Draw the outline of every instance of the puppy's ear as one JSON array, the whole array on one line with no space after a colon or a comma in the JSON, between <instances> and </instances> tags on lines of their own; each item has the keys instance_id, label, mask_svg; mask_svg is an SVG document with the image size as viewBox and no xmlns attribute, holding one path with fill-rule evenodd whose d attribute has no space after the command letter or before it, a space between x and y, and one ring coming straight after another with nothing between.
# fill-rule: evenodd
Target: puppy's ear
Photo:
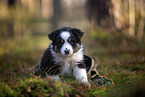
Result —
<instances>
[{"instance_id":1,"label":"puppy's ear","mask_svg":"<svg viewBox=\"0 0 145 97\"><path fill-rule=\"evenodd\" d=\"M48 33L48 38L53 41L54 40L55 40L57 33L58 35L59 30L57 30L53 32L49 34Z\"/></svg>"},{"instance_id":2,"label":"puppy's ear","mask_svg":"<svg viewBox=\"0 0 145 97\"><path fill-rule=\"evenodd\" d=\"M75 35L76 35L80 38L82 38L84 32L82 32L78 29L74 28L70 31Z\"/></svg>"}]
</instances>

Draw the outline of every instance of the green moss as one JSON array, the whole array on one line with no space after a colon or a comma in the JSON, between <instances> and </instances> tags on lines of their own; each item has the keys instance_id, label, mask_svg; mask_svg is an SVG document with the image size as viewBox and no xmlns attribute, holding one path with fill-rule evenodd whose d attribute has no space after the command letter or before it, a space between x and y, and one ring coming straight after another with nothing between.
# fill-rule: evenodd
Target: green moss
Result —
<instances>
[{"instance_id":1,"label":"green moss","mask_svg":"<svg viewBox=\"0 0 145 97\"><path fill-rule=\"evenodd\" d=\"M73 89L70 85L67 85L66 88L67 88L67 92L70 94L73 93L74 90Z\"/></svg>"},{"instance_id":2,"label":"green moss","mask_svg":"<svg viewBox=\"0 0 145 97\"><path fill-rule=\"evenodd\" d=\"M52 90L54 90L52 86L51 88L49 81L48 81L41 79L37 79L39 80L34 79L30 78L32 79L28 79L24 81L22 81L19 83L18 83L14 89L16 92L18 97L19 96L23 96L21 95L26 96L32 96L32 97L41 95L46 96L51 95L55 92Z\"/></svg>"},{"instance_id":3,"label":"green moss","mask_svg":"<svg viewBox=\"0 0 145 97\"><path fill-rule=\"evenodd\" d=\"M102 96L106 95L106 91L105 93L106 88L104 87L102 88L94 88L90 89L87 91L90 97Z\"/></svg>"},{"instance_id":4,"label":"green moss","mask_svg":"<svg viewBox=\"0 0 145 97\"><path fill-rule=\"evenodd\" d=\"M45 96L43 97L47 96L56 97L54 96L59 97L57 96L62 97L64 97L66 93L67 95L68 93L68 95L73 93L73 91L74 91L70 85L66 84L64 86L61 82L53 81L55 80L45 79L36 79L38 80L31 78L29 79L27 79L18 83L13 89L15 90L17 96L33 96L31 97L38 96Z\"/></svg>"},{"instance_id":5,"label":"green moss","mask_svg":"<svg viewBox=\"0 0 145 97\"><path fill-rule=\"evenodd\" d=\"M55 84L58 89L58 95L60 96L64 96L64 91L62 85L61 86L60 82L55 82Z\"/></svg>"},{"instance_id":6,"label":"green moss","mask_svg":"<svg viewBox=\"0 0 145 97\"><path fill-rule=\"evenodd\" d=\"M115 86L114 88L117 88L115 89L119 88L123 88L128 87L128 88L133 86L139 79L140 81L143 76L143 75L138 74L134 72L134 73L123 71L121 72L119 72L111 75L112 78L114 82Z\"/></svg>"},{"instance_id":7,"label":"green moss","mask_svg":"<svg viewBox=\"0 0 145 97\"><path fill-rule=\"evenodd\" d=\"M7 85L3 83L0 83L0 97L15 97L16 96L13 90Z\"/></svg>"}]
</instances>

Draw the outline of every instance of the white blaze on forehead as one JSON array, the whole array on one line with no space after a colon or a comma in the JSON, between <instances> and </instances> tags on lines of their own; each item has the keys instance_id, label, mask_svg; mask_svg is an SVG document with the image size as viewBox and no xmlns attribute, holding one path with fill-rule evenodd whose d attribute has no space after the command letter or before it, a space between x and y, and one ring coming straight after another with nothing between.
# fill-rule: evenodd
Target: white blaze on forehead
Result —
<instances>
[{"instance_id":1,"label":"white blaze on forehead","mask_svg":"<svg viewBox=\"0 0 145 97\"><path fill-rule=\"evenodd\" d=\"M70 36L70 32L66 31L62 31L64 32L61 32L60 36L63 40L67 41Z\"/></svg>"},{"instance_id":2,"label":"white blaze on forehead","mask_svg":"<svg viewBox=\"0 0 145 97\"><path fill-rule=\"evenodd\" d=\"M64 43L60 50L60 52L64 55L66 55L65 51L66 49L69 50L69 54L68 55L74 54L73 53L73 49L70 43L67 41L70 36L71 36L70 32L66 31L62 31L60 35L60 36L64 41Z\"/></svg>"}]
</instances>

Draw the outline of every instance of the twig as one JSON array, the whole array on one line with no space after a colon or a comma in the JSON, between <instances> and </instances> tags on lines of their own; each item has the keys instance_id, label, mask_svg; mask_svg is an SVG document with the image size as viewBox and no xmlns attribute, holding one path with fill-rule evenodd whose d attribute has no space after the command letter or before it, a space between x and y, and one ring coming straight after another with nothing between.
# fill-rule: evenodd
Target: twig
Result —
<instances>
[{"instance_id":1,"label":"twig","mask_svg":"<svg viewBox=\"0 0 145 97\"><path fill-rule=\"evenodd\" d=\"M46 76L49 77L47 73L44 68L40 65Z\"/></svg>"},{"instance_id":2,"label":"twig","mask_svg":"<svg viewBox=\"0 0 145 97\"><path fill-rule=\"evenodd\" d=\"M26 69L25 70L24 62L22 62L22 67L24 68L25 74L26 74L30 77L31 77L28 73Z\"/></svg>"}]
</instances>

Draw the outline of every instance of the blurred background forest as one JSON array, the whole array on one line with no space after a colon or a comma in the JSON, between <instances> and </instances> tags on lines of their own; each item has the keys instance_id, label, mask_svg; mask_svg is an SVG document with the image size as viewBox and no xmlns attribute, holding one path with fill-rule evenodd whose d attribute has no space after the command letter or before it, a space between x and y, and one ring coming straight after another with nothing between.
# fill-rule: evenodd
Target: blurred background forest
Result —
<instances>
[{"instance_id":1,"label":"blurred background forest","mask_svg":"<svg viewBox=\"0 0 145 97\"><path fill-rule=\"evenodd\" d=\"M124 33L125 35L137 38L141 40L144 36L143 31L144 33L144 21L145 15L144 0L90 0L57 0L24 0L0 0L0 20L1 28L0 33L2 37L13 37L14 39L18 39L22 37L26 34L44 34L61 27L66 26L78 27L79 28L86 31L88 28L92 30L96 30L99 28L108 30L110 32L114 32L118 31Z\"/></svg>"},{"instance_id":2,"label":"blurred background forest","mask_svg":"<svg viewBox=\"0 0 145 97\"><path fill-rule=\"evenodd\" d=\"M116 92L115 89L121 90L121 88L130 87L137 81L145 82L145 18L145 0L0 0L0 80L2 84L6 84L11 87L16 84L28 77L25 73L25 68L29 74L32 75L35 67L39 63L44 51L50 43L50 41L47 36L51 32L61 27L73 27L81 29L84 33L83 41L84 47L84 53L93 56L97 59L99 63L98 70L101 75L111 76L117 86L112 88L112 92ZM89 94L92 95L107 95L101 93L105 91L103 88L99 93L95 91L96 94ZM0 95L2 90L4 89L0 89ZM82 96L82 94L77 93Z\"/></svg>"}]
</instances>

